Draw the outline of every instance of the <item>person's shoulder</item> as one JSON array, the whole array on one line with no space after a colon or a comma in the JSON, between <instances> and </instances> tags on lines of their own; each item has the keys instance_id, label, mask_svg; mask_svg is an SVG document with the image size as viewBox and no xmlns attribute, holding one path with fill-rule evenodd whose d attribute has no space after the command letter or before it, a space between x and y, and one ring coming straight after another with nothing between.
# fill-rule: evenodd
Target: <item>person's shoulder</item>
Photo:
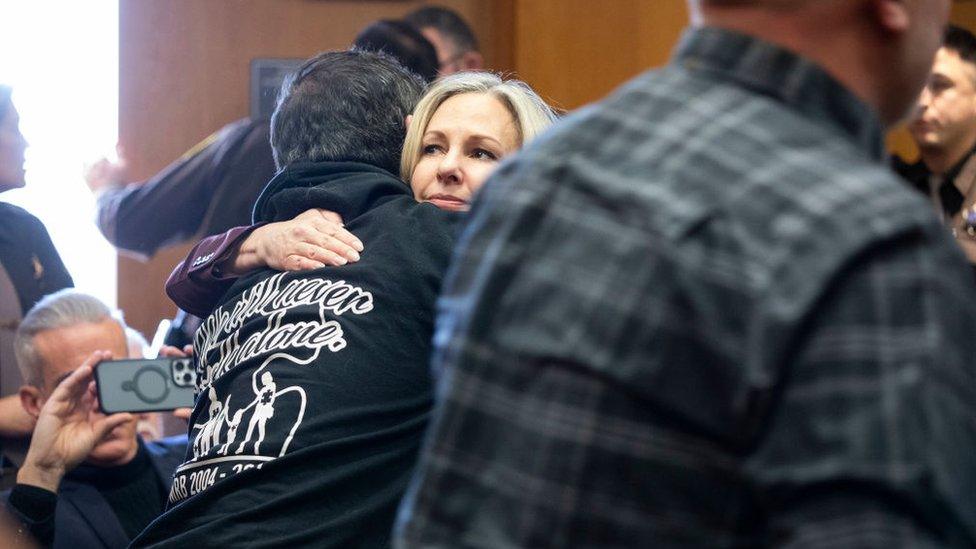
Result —
<instances>
[{"instance_id":1,"label":"person's shoulder","mask_svg":"<svg viewBox=\"0 0 976 549\"><path fill-rule=\"evenodd\" d=\"M6 202L0 202L0 215L8 219L13 218L29 220L37 220L36 216L33 215L23 208Z\"/></svg>"},{"instance_id":2,"label":"person's shoulder","mask_svg":"<svg viewBox=\"0 0 976 549\"><path fill-rule=\"evenodd\" d=\"M270 121L266 118L243 118L230 122L221 128L217 133L237 133L248 134L257 132L260 133L269 133L270 129Z\"/></svg>"},{"instance_id":3,"label":"person's shoulder","mask_svg":"<svg viewBox=\"0 0 976 549\"><path fill-rule=\"evenodd\" d=\"M32 234L40 232L47 233L46 228L41 220L23 208L15 205L4 202L0 202L0 218L5 226Z\"/></svg>"},{"instance_id":4,"label":"person's shoulder","mask_svg":"<svg viewBox=\"0 0 976 549\"><path fill-rule=\"evenodd\" d=\"M392 197L374 210L373 222L386 226L385 230L394 238L409 244L428 246L436 242L441 242L448 246L452 245L460 225L466 217L466 213L440 209L430 203L418 202L413 196L405 195Z\"/></svg>"}]
</instances>

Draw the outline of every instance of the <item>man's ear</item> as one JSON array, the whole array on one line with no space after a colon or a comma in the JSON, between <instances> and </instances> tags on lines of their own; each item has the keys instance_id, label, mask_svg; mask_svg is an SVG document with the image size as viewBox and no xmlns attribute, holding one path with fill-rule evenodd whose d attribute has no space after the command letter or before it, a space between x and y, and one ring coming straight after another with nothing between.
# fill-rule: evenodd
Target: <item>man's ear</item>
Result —
<instances>
[{"instance_id":1,"label":"man's ear","mask_svg":"<svg viewBox=\"0 0 976 549\"><path fill-rule=\"evenodd\" d=\"M405 129L409 129L411 123L413 118L412 114L406 116L405 121Z\"/></svg>"},{"instance_id":2,"label":"man's ear","mask_svg":"<svg viewBox=\"0 0 976 549\"><path fill-rule=\"evenodd\" d=\"M27 412L31 416L36 420L38 417L45 400L39 388L30 385L24 385L19 388L18 393L22 406Z\"/></svg>"},{"instance_id":3,"label":"man's ear","mask_svg":"<svg viewBox=\"0 0 976 549\"><path fill-rule=\"evenodd\" d=\"M911 19L906 6L904 0L871 0L870 5L875 21L887 32L900 34L905 32L911 24Z\"/></svg>"},{"instance_id":4,"label":"man's ear","mask_svg":"<svg viewBox=\"0 0 976 549\"><path fill-rule=\"evenodd\" d=\"M484 66L483 56L479 52L473 51L468 51L463 54L459 63L463 70L468 71L474 71L483 70Z\"/></svg>"}]
</instances>

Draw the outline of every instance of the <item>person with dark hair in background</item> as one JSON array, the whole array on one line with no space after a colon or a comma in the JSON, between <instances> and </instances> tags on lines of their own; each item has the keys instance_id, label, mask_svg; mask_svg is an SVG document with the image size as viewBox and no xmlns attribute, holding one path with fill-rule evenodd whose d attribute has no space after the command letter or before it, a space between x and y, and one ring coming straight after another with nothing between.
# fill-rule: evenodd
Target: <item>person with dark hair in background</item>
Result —
<instances>
[{"instance_id":1,"label":"person with dark hair in background","mask_svg":"<svg viewBox=\"0 0 976 549\"><path fill-rule=\"evenodd\" d=\"M49 293L74 285L42 222L21 208L0 201L0 489L12 486L16 469L26 453L29 435L33 427L33 420L21 407L17 392L23 382L13 354L13 338L20 320L40 298ZM19 128L19 116L11 100L11 88L0 85L0 193L25 186L24 160L27 143Z\"/></svg>"},{"instance_id":2,"label":"person with dark hair in background","mask_svg":"<svg viewBox=\"0 0 976 549\"><path fill-rule=\"evenodd\" d=\"M425 6L410 13L404 17L404 21L420 31L427 38L437 51L440 75L449 75L457 72L482 70L484 66L483 57L479 50L478 40L470 27L455 11L439 6Z\"/></svg>"},{"instance_id":3,"label":"person with dark hair in background","mask_svg":"<svg viewBox=\"0 0 976 549\"><path fill-rule=\"evenodd\" d=\"M86 181L98 200L97 224L105 237L119 249L142 258L151 257L159 248L188 240L195 236L222 233L234 227L250 225L255 199L276 171L269 142L269 120L242 119L229 124L194 147L174 163L145 182L124 184L125 160L115 164L103 158L86 171ZM393 21L379 21L366 27L354 40L354 46L370 51L384 51L429 82L436 77L437 53L425 38L408 25ZM180 348L191 341L200 320L179 310L166 340L167 344ZM357 249L339 245L335 250L346 261L358 260ZM340 224L341 220L326 213L330 224Z\"/></svg>"},{"instance_id":4,"label":"person with dark hair in background","mask_svg":"<svg viewBox=\"0 0 976 549\"><path fill-rule=\"evenodd\" d=\"M354 42L355 47L368 51L382 51L396 58L401 64L415 72L427 82L432 82L438 75L438 61L437 52L431 42L414 27L402 21L390 20L380 20L368 26L359 33Z\"/></svg>"},{"instance_id":5,"label":"person with dark hair in background","mask_svg":"<svg viewBox=\"0 0 976 549\"><path fill-rule=\"evenodd\" d=\"M128 413L105 415L99 409L91 383L95 366L102 361L128 357L124 323L119 315L96 298L73 290L63 290L42 298L27 314L17 331L15 345L17 360L25 381L19 389L19 400L36 422L29 451L17 475L17 485L1 500L11 515L23 525L19 530L34 537L42 546L67 549L84 548L122 548L163 510L172 475L186 449L186 435L146 443L136 435L136 417Z\"/></svg>"},{"instance_id":6,"label":"person with dark hair in background","mask_svg":"<svg viewBox=\"0 0 976 549\"><path fill-rule=\"evenodd\" d=\"M947 227L951 228L972 262L976 262L976 250L973 246L976 226L976 215L963 211L966 195L973 190L976 179L976 37L969 30L950 24L945 31L942 47L937 51L929 79L918 98L916 109L908 125L910 133L921 154L917 162L909 164L896 157L894 161L894 169L931 200L938 214Z\"/></svg>"},{"instance_id":7,"label":"person with dark hair in background","mask_svg":"<svg viewBox=\"0 0 976 549\"><path fill-rule=\"evenodd\" d=\"M515 547L976 547L976 295L965 260L923 199L885 166L884 131L908 113L931 68L949 13L951 0L688 0L692 21L668 66L639 76L600 102L569 116L506 163L486 183L465 224L439 304L432 371L439 374L438 398L418 468L399 515L394 545L402 548Z\"/></svg>"},{"instance_id":8,"label":"person with dark hair in background","mask_svg":"<svg viewBox=\"0 0 976 549\"><path fill-rule=\"evenodd\" d=\"M278 171L255 205L255 221L285 221L313 207L332 210L372 245L358 262L294 273L258 269L236 280L197 332L198 398L190 419L192 448L176 473L167 511L133 542L134 547L251 546L388 547L394 515L415 463L431 399L428 366L435 302L452 248L459 214L416 201L409 186L397 177L407 118L423 91L425 82L387 55L357 50L322 53L308 61L285 82L272 121L271 142Z\"/></svg>"}]
</instances>

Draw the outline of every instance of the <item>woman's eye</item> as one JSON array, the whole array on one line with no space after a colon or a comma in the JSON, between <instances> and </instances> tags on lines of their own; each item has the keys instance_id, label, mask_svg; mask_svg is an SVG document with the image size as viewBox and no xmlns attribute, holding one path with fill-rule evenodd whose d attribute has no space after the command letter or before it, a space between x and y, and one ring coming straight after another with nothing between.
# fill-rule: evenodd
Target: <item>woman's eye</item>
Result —
<instances>
[{"instance_id":1,"label":"woman's eye","mask_svg":"<svg viewBox=\"0 0 976 549\"><path fill-rule=\"evenodd\" d=\"M434 154L440 152L441 148L439 145L431 144L423 146L422 151L424 155L430 154Z\"/></svg>"},{"instance_id":2,"label":"woman's eye","mask_svg":"<svg viewBox=\"0 0 976 549\"><path fill-rule=\"evenodd\" d=\"M472 157L481 160L498 160L498 156L491 152L484 149L474 149L471 154Z\"/></svg>"}]
</instances>

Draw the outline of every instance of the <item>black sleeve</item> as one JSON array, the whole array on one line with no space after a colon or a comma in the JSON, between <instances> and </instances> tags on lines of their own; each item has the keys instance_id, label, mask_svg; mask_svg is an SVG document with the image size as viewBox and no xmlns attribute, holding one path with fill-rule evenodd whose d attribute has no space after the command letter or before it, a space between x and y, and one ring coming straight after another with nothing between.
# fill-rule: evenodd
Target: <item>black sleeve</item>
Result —
<instances>
[{"instance_id":1,"label":"black sleeve","mask_svg":"<svg viewBox=\"0 0 976 549\"><path fill-rule=\"evenodd\" d=\"M55 529L55 513L57 502L57 495L47 490L26 484L17 484L10 493L7 500L7 507L12 517L19 521L21 527L17 531L28 533L40 546L49 547L53 544Z\"/></svg>"}]
</instances>

